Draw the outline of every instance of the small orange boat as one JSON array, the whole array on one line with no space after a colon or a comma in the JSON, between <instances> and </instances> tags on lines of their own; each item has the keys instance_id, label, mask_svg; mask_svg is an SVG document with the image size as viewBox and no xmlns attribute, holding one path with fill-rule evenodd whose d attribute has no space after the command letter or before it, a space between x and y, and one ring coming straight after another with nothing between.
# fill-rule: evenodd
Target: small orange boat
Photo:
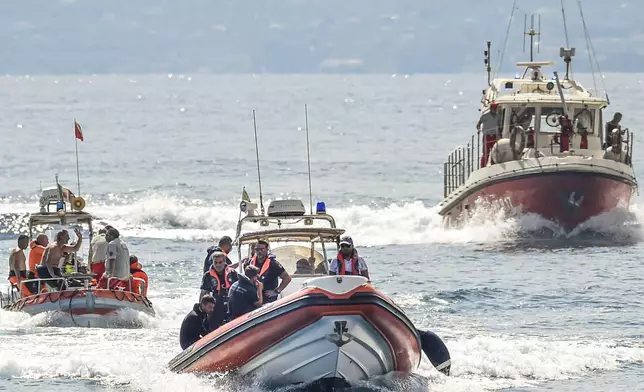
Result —
<instances>
[{"instance_id":1,"label":"small orange boat","mask_svg":"<svg viewBox=\"0 0 644 392\"><path fill-rule=\"evenodd\" d=\"M137 278L124 281L126 288L120 289L101 289L96 286L95 274L86 273L86 267L81 266L81 260L74 252L71 256L72 264L67 271L63 271L63 276L46 279L23 279L22 284L33 289L33 294L26 295L14 286L10 286L6 298L0 297L0 305L4 310L25 312L31 315L55 311L69 314L77 325L88 326L102 324L98 321L102 316L113 315L122 310L130 309L152 316L156 315L151 303L144 295L131 291L133 282L145 282ZM86 202L81 198L74 196L70 190L57 184L56 187L43 189L40 201L40 211L29 216L29 237L33 239L35 228L56 230L66 227L79 227L88 231L87 244L92 240L92 215L83 211ZM113 287L116 279L112 277L108 281L107 287ZM50 205L56 205L56 212L49 211ZM58 290L49 285L64 287L64 290ZM71 205L72 210L67 212L66 205Z\"/></svg>"}]
</instances>

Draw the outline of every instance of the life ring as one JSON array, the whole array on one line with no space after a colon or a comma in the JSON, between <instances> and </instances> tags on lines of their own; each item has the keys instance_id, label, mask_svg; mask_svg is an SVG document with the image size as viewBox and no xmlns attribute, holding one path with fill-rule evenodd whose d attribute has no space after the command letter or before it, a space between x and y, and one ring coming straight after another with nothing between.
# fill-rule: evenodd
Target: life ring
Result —
<instances>
[{"instance_id":1,"label":"life ring","mask_svg":"<svg viewBox=\"0 0 644 392\"><path fill-rule=\"evenodd\" d=\"M77 197L73 197L71 201L72 207L73 209L77 211L81 211L85 208L86 204L85 200L81 197L79 196Z\"/></svg>"},{"instance_id":2,"label":"life ring","mask_svg":"<svg viewBox=\"0 0 644 392\"><path fill-rule=\"evenodd\" d=\"M519 153L523 153L526 145L526 134L523 128L519 125L515 125L510 133L510 147L513 155L513 159L516 160L519 158ZM517 148L516 143L516 139L518 133L520 137L520 141L519 148Z\"/></svg>"}]
</instances>

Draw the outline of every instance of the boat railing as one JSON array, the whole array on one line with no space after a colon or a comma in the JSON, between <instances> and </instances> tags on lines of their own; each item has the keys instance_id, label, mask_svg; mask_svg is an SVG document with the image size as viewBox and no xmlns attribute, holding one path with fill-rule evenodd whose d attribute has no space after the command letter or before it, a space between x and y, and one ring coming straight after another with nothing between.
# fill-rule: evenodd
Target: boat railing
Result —
<instances>
[{"instance_id":1,"label":"boat railing","mask_svg":"<svg viewBox=\"0 0 644 392\"><path fill-rule=\"evenodd\" d=\"M140 278L132 277L125 279L121 279L117 277L109 277L107 281L107 288L111 287L111 283L112 281L127 282L128 284L128 292L133 292L132 289L132 283L133 281L137 281L141 282L142 286L141 293L147 292L144 290L146 289L144 280Z\"/></svg>"},{"instance_id":2,"label":"boat railing","mask_svg":"<svg viewBox=\"0 0 644 392\"><path fill-rule=\"evenodd\" d=\"M481 147L480 137L476 134L472 134L470 142L464 147L460 146L455 149L448 155L447 159L444 163L444 197L446 197L466 182L472 172L480 169Z\"/></svg>"},{"instance_id":3,"label":"boat railing","mask_svg":"<svg viewBox=\"0 0 644 392\"><path fill-rule=\"evenodd\" d=\"M91 275L85 275L81 276L70 276L47 278L22 279L19 288L14 284L10 284L7 290L6 300L3 295L0 295L0 308L1 308L18 300L22 297L22 286L28 283L35 282L38 282L37 291L32 295L39 295L42 291L42 283L50 281L54 282L58 281L66 284L69 279L82 280L84 281L83 289L90 289L90 282L94 277ZM147 287L145 281L140 278L133 277L126 279L120 279L116 277L109 277L107 283L107 287L110 287L110 283L114 280L128 282L128 291L132 293L132 281L138 281L141 285L141 295L146 292Z\"/></svg>"},{"instance_id":4,"label":"boat railing","mask_svg":"<svg viewBox=\"0 0 644 392\"><path fill-rule=\"evenodd\" d=\"M20 299L22 291L23 286L29 283L34 282L38 282L37 291L34 295L39 294L42 289L42 282L51 281L61 281L65 282L67 278L63 277L55 277L53 278L40 278L26 279L22 279L20 283L20 287L18 287L14 284L10 284L7 290L8 295L7 295L9 304L16 301L16 300Z\"/></svg>"}]
</instances>

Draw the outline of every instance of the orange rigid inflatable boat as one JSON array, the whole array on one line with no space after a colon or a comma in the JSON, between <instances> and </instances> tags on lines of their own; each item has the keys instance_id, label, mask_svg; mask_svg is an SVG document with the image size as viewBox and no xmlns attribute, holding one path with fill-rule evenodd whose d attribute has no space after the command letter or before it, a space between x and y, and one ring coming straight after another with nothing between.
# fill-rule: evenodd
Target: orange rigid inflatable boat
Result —
<instances>
[{"instance_id":1,"label":"orange rigid inflatable boat","mask_svg":"<svg viewBox=\"0 0 644 392\"><path fill-rule=\"evenodd\" d=\"M130 308L154 316L154 311L149 300L139 294L127 291L98 289L94 288L71 288L67 290L47 292L21 298L8 304L4 309L12 311L21 311L33 315L45 312L60 311L77 316L87 316L94 315L98 316L107 315L126 308Z\"/></svg>"},{"instance_id":2,"label":"orange rigid inflatable boat","mask_svg":"<svg viewBox=\"0 0 644 392\"><path fill-rule=\"evenodd\" d=\"M259 379L265 385L277 387L296 384L318 385L335 388L393 373L400 374L413 373L419 366L423 351L438 370L449 375L450 363L449 352L439 337L432 333L417 330L401 308L383 293L375 289L365 277L357 275L329 275L329 264L334 256L338 254L340 239L345 230L336 227L334 218L326 212L324 203L318 203L315 213L306 214L303 204L300 200L276 200L271 202L266 213L258 213L245 192L240 207L245 216L239 219L235 241L240 261L238 273L242 273L243 260L250 260L258 239L268 242L271 255L275 257L292 279L279 295L278 299L223 325L198 341L171 360L168 366L173 372L214 373L232 371L237 375Z\"/></svg>"},{"instance_id":3,"label":"orange rigid inflatable boat","mask_svg":"<svg viewBox=\"0 0 644 392\"><path fill-rule=\"evenodd\" d=\"M63 265L63 261L58 265L63 275L50 278L37 277L22 280L20 288L15 287L15 283L10 285L6 296L0 296L0 307L6 310L23 312L32 315L55 311L70 314L75 324L81 326L99 326L106 321L103 316L115 315L119 311L128 309L144 313L150 316L156 315L151 303L145 296L131 290L134 285L142 287L141 292L146 294L145 280L138 278L120 281L114 277L108 278L107 287L114 287L114 283L124 287L120 289L101 289L96 286L96 274L87 273L87 266L81 264L81 249L69 255L70 264ZM84 211L85 201L81 198L76 196L67 188L60 185L56 178L56 186L43 189L39 201L40 211L29 215L29 240L34 240L35 233L51 231L48 237L52 238L58 230L74 228L86 229L89 237L80 244L88 247L93 237L92 228L93 216ZM32 246L30 253L39 251L36 246ZM35 259L29 266L32 270L36 263ZM55 211L50 211L50 206L55 206Z\"/></svg>"},{"instance_id":4,"label":"orange rigid inflatable boat","mask_svg":"<svg viewBox=\"0 0 644 392\"><path fill-rule=\"evenodd\" d=\"M420 335L403 311L386 296L374 288L362 276L326 276L307 280L300 290L227 323L200 340L173 359L168 366L175 372L221 372L236 370L239 374L256 376L273 385L288 385L318 381L343 382L361 381L393 372L412 373L419 367L423 348Z\"/></svg>"}]
</instances>

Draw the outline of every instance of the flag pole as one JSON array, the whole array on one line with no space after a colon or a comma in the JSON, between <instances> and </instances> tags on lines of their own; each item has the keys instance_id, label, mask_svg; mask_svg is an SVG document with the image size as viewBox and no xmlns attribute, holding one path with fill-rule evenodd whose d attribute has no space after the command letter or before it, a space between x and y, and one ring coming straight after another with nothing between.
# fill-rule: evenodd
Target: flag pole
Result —
<instances>
[{"instance_id":1,"label":"flag pole","mask_svg":"<svg viewBox=\"0 0 644 392\"><path fill-rule=\"evenodd\" d=\"M81 195L80 182L79 169L78 148L78 139L76 136L76 131L74 135L75 143L75 150L76 162L77 176L78 194L79 198ZM76 129L77 124L75 118L74 120L74 127L75 131Z\"/></svg>"}]
</instances>

